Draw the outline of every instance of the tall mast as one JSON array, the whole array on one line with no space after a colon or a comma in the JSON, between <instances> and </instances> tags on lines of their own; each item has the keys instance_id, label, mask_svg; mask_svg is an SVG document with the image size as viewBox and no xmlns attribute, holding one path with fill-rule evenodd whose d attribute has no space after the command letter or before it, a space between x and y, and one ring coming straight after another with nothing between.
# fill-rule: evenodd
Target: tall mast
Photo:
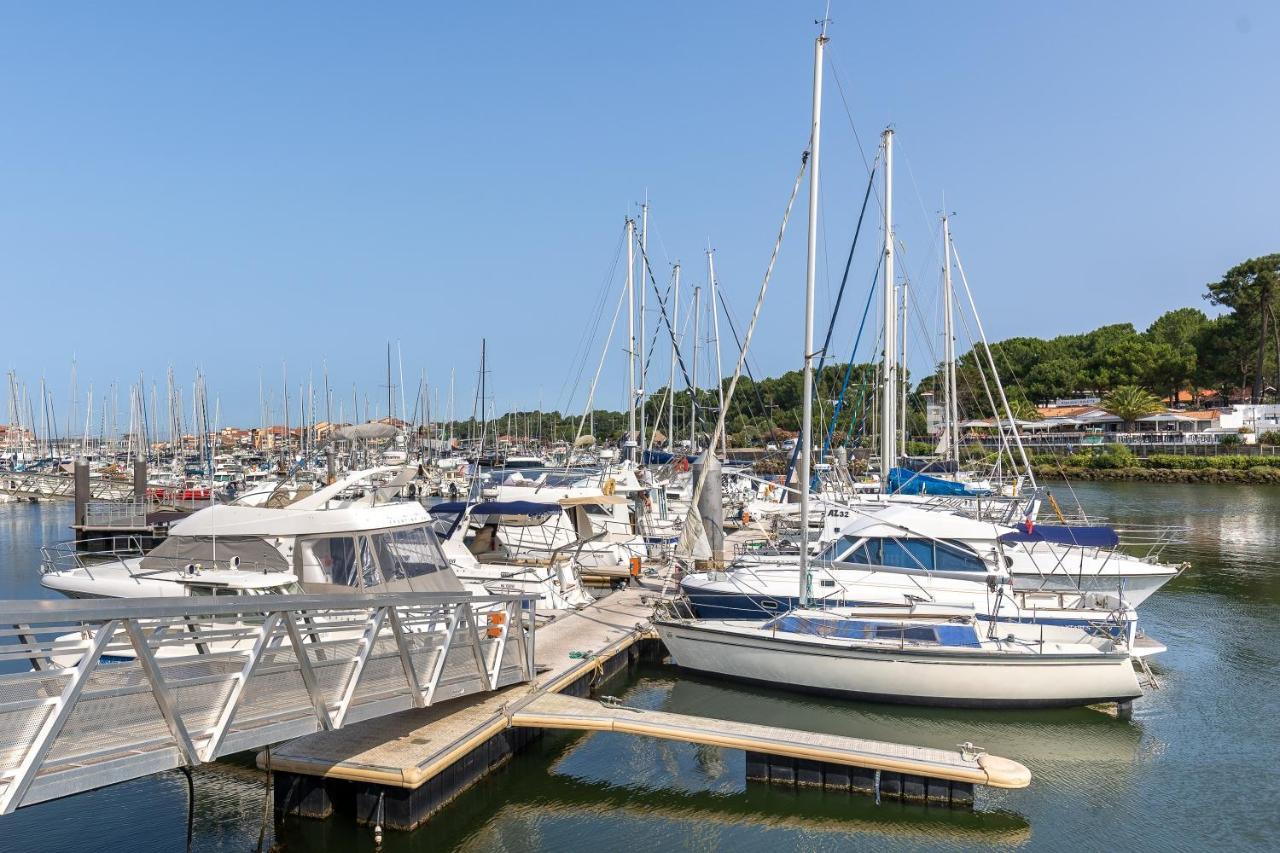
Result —
<instances>
[{"instance_id":1,"label":"tall mast","mask_svg":"<svg viewBox=\"0 0 1280 853\"><path fill-rule=\"evenodd\" d=\"M882 135L884 154L884 215L883 308L884 338L882 388L880 450L882 486L886 492L889 486L889 472L896 464L896 423L898 380L895 350L896 337L895 333L896 311L892 217L892 152L893 128L886 128Z\"/></svg>"},{"instance_id":2,"label":"tall mast","mask_svg":"<svg viewBox=\"0 0 1280 853\"><path fill-rule=\"evenodd\" d=\"M827 20L823 20L821 31L815 42L809 175L809 197L802 385L803 389L799 463L798 467L800 504L799 602L801 607L808 606L810 597L809 558L808 550L810 471L812 447L812 411L814 327L814 302L816 271L819 201L820 128L821 123L823 57L826 41Z\"/></svg>"},{"instance_id":3,"label":"tall mast","mask_svg":"<svg viewBox=\"0 0 1280 853\"><path fill-rule=\"evenodd\" d=\"M697 402L696 398L698 387L697 382L698 348L700 309L700 287L694 287L693 316L693 333L691 363L690 404L690 454L696 454L697 450L696 433Z\"/></svg>"},{"instance_id":4,"label":"tall mast","mask_svg":"<svg viewBox=\"0 0 1280 853\"><path fill-rule=\"evenodd\" d=\"M714 269L714 251L709 248L707 252L709 285L711 289L710 301L715 347L716 371L719 408L723 412L725 407L724 392L724 377L721 356L718 316L719 312L718 289ZM724 459L728 460L727 445L727 429L721 431L722 447L722 455ZM727 412L724 416L727 424Z\"/></svg>"},{"instance_id":5,"label":"tall mast","mask_svg":"<svg viewBox=\"0 0 1280 853\"><path fill-rule=\"evenodd\" d=\"M909 299L909 282L905 277L900 289L900 317L898 327L898 334L900 347L899 366L899 372L901 384L899 401L900 405L898 426L899 427L901 456L907 456L908 431L907 422L907 400L909 392L909 376L906 368L907 360L907 354Z\"/></svg>"},{"instance_id":6,"label":"tall mast","mask_svg":"<svg viewBox=\"0 0 1280 853\"><path fill-rule=\"evenodd\" d=\"M945 395L944 426L947 435L948 457L958 463L959 459L958 422L958 406L956 380L953 320L953 295L951 281L951 256L949 226L949 218L944 215L942 219L944 250L943 283L944 329L944 391Z\"/></svg>"},{"instance_id":7,"label":"tall mast","mask_svg":"<svg viewBox=\"0 0 1280 853\"><path fill-rule=\"evenodd\" d=\"M645 270L647 261L647 226L648 208L646 191L646 199L641 208L641 217L640 240L641 254L638 260L639 270L639 332L640 350L637 356L640 364L639 385L639 434L637 440L639 460L643 462L644 449L647 445L646 437L647 431L647 416L645 404L645 398L647 387L647 361L644 356L647 333L646 286Z\"/></svg>"},{"instance_id":8,"label":"tall mast","mask_svg":"<svg viewBox=\"0 0 1280 853\"><path fill-rule=\"evenodd\" d=\"M282 365L282 383L283 405L284 427L284 451L282 455L282 459L286 460L286 468L289 452L291 435L289 427L289 396L287 378L287 366Z\"/></svg>"},{"instance_id":9,"label":"tall mast","mask_svg":"<svg viewBox=\"0 0 1280 853\"><path fill-rule=\"evenodd\" d=\"M675 450L674 427L674 419L675 397L674 390L676 373L679 302L680 266L678 261L674 266L673 274L674 278L671 304L672 308L671 328L672 332L671 360L668 396L668 433L667 438L669 450L674 454Z\"/></svg>"},{"instance_id":10,"label":"tall mast","mask_svg":"<svg viewBox=\"0 0 1280 853\"><path fill-rule=\"evenodd\" d=\"M391 423L391 419L394 414L393 391L391 367L391 346L388 340L386 351L386 371L387 393L387 413L388 423Z\"/></svg>"},{"instance_id":11,"label":"tall mast","mask_svg":"<svg viewBox=\"0 0 1280 853\"><path fill-rule=\"evenodd\" d=\"M628 430L625 444L627 460L635 460L636 434L637 423L636 418L636 352L634 272L635 266L634 252L635 244L635 221L628 217L625 222L627 251L626 282L628 310L628 335L627 352L628 374Z\"/></svg>"}]
</instances>

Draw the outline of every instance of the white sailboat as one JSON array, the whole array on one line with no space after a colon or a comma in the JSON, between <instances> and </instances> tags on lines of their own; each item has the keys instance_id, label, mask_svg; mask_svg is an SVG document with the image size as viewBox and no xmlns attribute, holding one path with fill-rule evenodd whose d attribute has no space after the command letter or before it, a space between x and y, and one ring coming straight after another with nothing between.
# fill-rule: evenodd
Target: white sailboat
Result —
<instances>
[{"instance_id":1,"label":"white sailboat","mask_svg":"<svg viewBox=\"0 0 1280 853\"><path fill-rule=\"evenodd\" d=\"M676 665L706 673L788 689L829 692L900 702L972 706L1042 706L1084 704L1100 701L1128 702L1143 693L1132 663L1135 657L1164 649L1155 643L1139 644L1135 623L1128 621L1123 632L1079 626L992 622L980 627L976 608L904 602L901 606L828 610L812 609L810 550L803 540L798 555L797 606L763 623L757 620L682 618L672 613L654 622ZM823 53L827 39L825 21L815 44L811 148L803 383L804 395L798 471L800 532L804 537L810 527L810 466L812 447L813 302L816 260ZM897 366L895 362L892 206L891 201L892 130L884 131L885 158L884 359L881 449L882 470L890 471L897 457ZM974 553L975 568L987 569L986 562ZM929 545L936 560L936 544Z\"/></svg>"}]
</instances>

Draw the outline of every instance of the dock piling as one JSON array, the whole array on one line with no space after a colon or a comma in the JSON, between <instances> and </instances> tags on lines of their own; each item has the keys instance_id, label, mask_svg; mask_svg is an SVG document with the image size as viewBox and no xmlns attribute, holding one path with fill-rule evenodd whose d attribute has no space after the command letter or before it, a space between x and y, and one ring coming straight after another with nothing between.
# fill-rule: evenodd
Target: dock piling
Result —
<instances>
[{"instance_id":1,"label":"dock piling","mask_svg":"<svg viewBox=\"0 0 1280 853\"><path fill-rule=\"evenodd\" d=\"M74 463L74 523L77 529L83 529L87 521L88 503L91 497L90 486L90 474L88 460L83 457L77 457Z\"/></svg>"},{"instance_id":2,"label":"dock piling","mask_svg":"<svg viewBox=\"0 0 1280 853\"><path fill-rule=\"evenodd\" d=\"M135 502L145 502L147 495L148 469L148 464L146 458L139 458L134 460L133 469L133 496Z\"/></svg>"}]
</instances>

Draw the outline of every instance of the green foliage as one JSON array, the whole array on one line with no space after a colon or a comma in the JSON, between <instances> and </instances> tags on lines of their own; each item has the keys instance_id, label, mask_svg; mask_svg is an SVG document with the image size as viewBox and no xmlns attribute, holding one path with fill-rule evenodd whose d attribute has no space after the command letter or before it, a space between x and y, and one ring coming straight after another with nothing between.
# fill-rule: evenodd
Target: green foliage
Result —
<instances>
[{"instance_id":1,"label":"green foliage","mask_svg":"<svg viewBox=\"0 0 1280 853\"><path fill-rule=\"evenodd\" d=\"M1240 435L1229 433L1223 435L1220 440L1220 444L1227 446L1235 446L1240 444L1241 440Z\"/></svg>"},{"instance_id":2,"label":"green foliage","mask_svg":"<svg viewBox=\"0 0 1280 853\"><path fill-rule=\"evenodd\" d=\"M1268 431L1259 436L1259 443L1266 446L1280 446L1280 432L1272 431Z\"/></svg>"},{"instance_id":3,"label":"green foliage","mask_svg":"<svg viewBox=\"0 0 1280 853\"><path fill-rule=\"evenodd\" d=\"M1162 406L1158 398L1143 388L1130 384L1113 388L1103 399L1101 405L1105 411L1122 419L1128 426L1139 418L1162 410Z\"/></svg>"},{"instance_id":4,"label":"green foliage","mask_svg":"<svg viewBox=\"0 0 1280 853\"><path fill-rule=\"evenodd\" d=\"M1275 385L1280 384L1280 334L1276 318L1276 302L1280 294L1280 254L1273 254L1247 260L1233 267L1217 282L1208 284L1205 298L1212 304L1230 308L1236 321L1233 329L1238 337L1233 348L1237 357L1245 340L1252 342L1253 364L1252 369L1242 365L1242 378L1251 378L1254 402L1261 402L1263 389L1268 379ZM1268 372L1272 366L1275 372Z\"/></svg>"}]
</instances>

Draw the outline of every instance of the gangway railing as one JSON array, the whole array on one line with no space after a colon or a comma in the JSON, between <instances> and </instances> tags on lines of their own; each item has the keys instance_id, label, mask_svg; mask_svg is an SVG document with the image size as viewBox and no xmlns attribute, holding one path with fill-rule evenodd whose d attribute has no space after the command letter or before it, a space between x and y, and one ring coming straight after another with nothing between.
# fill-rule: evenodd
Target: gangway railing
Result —
<instances>
[{"instance_id":1,"label":"gangway railing","mask_svg":"<svg viewBox=\"0 0 1280 853\"><path fill-rule=\"evenodd\" d=\"M536 595L470 596L462 592L243 596L75 600L0 601L0 671L21 667L29 670L0 674L0 813L166 770L208 762L228 754L462 696L490 691L532 679Z\"/></svg>"}]
</instances>

